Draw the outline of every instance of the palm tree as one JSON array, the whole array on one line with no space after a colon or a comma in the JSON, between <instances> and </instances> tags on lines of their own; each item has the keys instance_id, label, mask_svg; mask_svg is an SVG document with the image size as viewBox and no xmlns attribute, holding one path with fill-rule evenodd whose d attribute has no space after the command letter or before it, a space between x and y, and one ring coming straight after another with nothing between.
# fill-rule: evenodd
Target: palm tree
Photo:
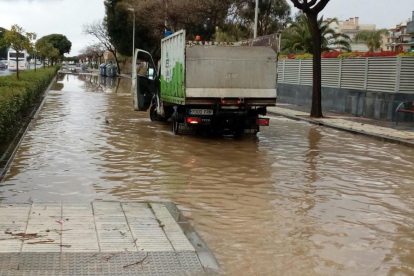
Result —
<instances>
[{"instance_id":1,"label":"palm tree","mask_svg":"<svg viewBox=\"0 0 414 276\"><path fill-rule=\"evenodd\" d=\"M294 22L290 22L289 28L285 30L282 36L282 51L285 53L312 53L313 45L311 31L305 14L299 14ZM329 27L332 23L339 23L336 18L324 21L322 16L318 21L319 28L321 29L322 38L321 49L322 51L341 50L349 52L351 49L350 43L351 39L348 35L340 33L336 33L335 30Z\"/></svg>"},{"instance_id":2,"label":"palm tree","mask_svg":"<svg viewBox=\"0 0 414 276\"><path fill-rule=\"evenodd\" d=\"M354 38L356 42L360 41L364 41L368 48L369 48L370 52L373 52L381 47L382 36L387 34L389 33L387 29L381 29L379 30L372 31L368 30L365 30L360 32L356 34Z\"/></svg>"}]
</instances>

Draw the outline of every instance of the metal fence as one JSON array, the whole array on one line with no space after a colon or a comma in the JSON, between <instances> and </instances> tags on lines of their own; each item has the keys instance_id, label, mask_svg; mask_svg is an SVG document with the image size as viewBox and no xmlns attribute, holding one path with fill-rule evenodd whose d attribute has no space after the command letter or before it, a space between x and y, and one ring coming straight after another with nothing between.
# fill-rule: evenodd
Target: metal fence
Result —
<instances>
[{"instance_id":1,"label":"metal fence","mask_svg":"<svg viewBox=\"0 0 414 276\"><path fill-rule=\"evenodd\" d=\"M414 93L414 57L377 57L373 58L334 59L322 59L322 86L327 87L352 89L383 92L391 92ZM300 60L296 60L284 59L279 61L278 68L278 82L282 83L304 85L312 85L312 59Z\"/></svg>"}]
</instances>

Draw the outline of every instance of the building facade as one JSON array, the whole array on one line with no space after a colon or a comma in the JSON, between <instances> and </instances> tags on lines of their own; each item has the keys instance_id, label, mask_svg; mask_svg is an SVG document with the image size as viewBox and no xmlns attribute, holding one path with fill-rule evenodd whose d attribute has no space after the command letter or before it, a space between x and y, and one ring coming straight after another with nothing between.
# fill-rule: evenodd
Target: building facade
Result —
<instances>
[{"instance_id":1,"label":"building facade","mask_svg":"<svg viewBox=\"0 0 414 276\"><path fill-rule=\"evenodd\" d=\"M344 21L342 20L338 21L338 24L334 22L330 24L330 28L334 29L336 33L342 33L347 35L351 38L351 42L350 43L352 51L365 52L369 50L364 41L356 41L355 39L355 35L361 31L365 30L369 30L372 31L376 30L376 25L374 24L360 24L359 21L359 17L354 17L356 18L351 18ZM326 19L330 21L330 18Z\"/></svg>"},{"instance_id":2,"label":"building facade","mask_svg":"<svg viewBox=\"0 0 414 276\"><path fill-rule=\"evenodd\" d=\"M390 29L390 33L387 39L387 43L386 44L387 50L391 50L395 51L402 50L405 52L414 52L414 10L412 13L412 18L405 22L398 24L394 27Z\"/></svg>"}]
</instances>

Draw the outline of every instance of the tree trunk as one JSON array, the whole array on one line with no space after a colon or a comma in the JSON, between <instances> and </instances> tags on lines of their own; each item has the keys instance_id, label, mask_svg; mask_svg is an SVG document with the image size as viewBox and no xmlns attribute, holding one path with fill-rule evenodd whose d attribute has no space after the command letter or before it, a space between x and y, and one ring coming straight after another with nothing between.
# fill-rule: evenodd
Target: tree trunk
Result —
<instances>
[{"instance_id":1,"label":"tree trunk","mask_svg":"<svg viewBox=\"0 0 414 276\"><path fill-rule=\"evenodd\" d=\"M312 102L311 112L310 116L316 118L323 118L322 109L322 87L321 80L322 82L321 75L321 32L318 25L317 16L319 15L312 13L307 14L309 26L311 31L312 36L313 48L313 79Z\"/></svg>"},{"instance_id":2,"label":"tree trunk","mask_svg":"<svg viewBox=\"0 0 414 276\"><path fill-rule=\"evenodd\" d=\"M20 53L16 51L16 70L17 68L16 75L16 76L19 81L19 62L18 58Z\"/></svg>"},{"instance_id":3,"label":"tree trunk","mask_svg":"<svg viewBox=\"0 0 414 276\"><path fill-rule=\"evenodd\" d=\"M121 72L118 59L116 53L117 52L112 52L114 56L117 66L117 73L120 74Z\"/></svg>"}]
</instances>

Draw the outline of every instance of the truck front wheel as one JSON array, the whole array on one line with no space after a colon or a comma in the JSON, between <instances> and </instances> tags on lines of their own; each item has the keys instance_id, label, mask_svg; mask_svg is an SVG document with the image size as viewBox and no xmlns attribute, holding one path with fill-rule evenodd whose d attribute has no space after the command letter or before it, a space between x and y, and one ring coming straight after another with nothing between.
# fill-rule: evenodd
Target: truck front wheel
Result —
<instances>
[{"instance_id":1,"label":"truck front wheel","mask_svg":"<svg viewBox=\"0 0 414 276\"><path fill-rule=\"evenodd\" d=\"M152 104L154 105L151 105L150 112L150 117L151 121L158 121L158 116L156 108L156 105Z\"/></svg>"}]
</instances>

